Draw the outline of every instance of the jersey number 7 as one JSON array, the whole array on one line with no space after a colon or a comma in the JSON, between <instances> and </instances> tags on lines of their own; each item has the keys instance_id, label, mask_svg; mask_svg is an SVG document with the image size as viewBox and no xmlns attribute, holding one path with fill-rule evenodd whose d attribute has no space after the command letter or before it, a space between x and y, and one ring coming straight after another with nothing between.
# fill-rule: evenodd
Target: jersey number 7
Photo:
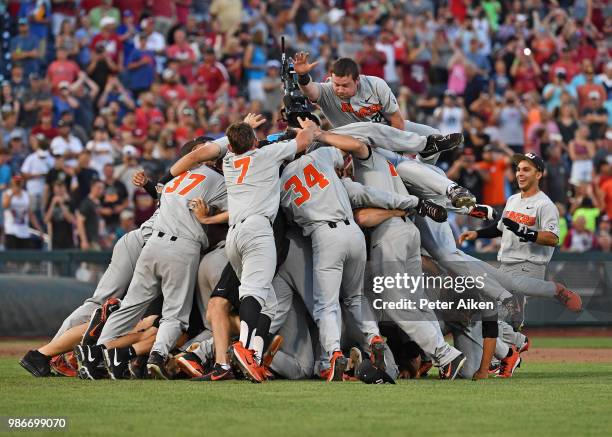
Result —
<instances>
[{"instance_id":1,"label":"jersey number 7","mask_svg":"<svg viewBox=\"0 0 612 437\"><path fill-rule=\"evenodd\" d=\"M185 172L180 175L174 179L172 184L167 186L164 192L167 193L171 193L175 192L186 178L191 181L180 190L177 194L181 196L185 196L198 185L206 179L205 175L195 173Z\"/></svg>"},{"instance_id":2,"label":"jersey number 7","mask_svg":"<svg viewBox=\"0 0 612 437\"><path fill-rule=\"evenodd\" d=\"M305 187L300 179L297 175L294 175L285 182L283 189L287 191L292 188L294 193L300 195L294 201L295 205L299 207L305 202L310 199L311 195L310 191ZM325 175L319 172L312 164L308 164L303 171L305 181L308 188L312 188L317 184L322 190L329 185L329 182Z\"/></svg>"}]
</instances>

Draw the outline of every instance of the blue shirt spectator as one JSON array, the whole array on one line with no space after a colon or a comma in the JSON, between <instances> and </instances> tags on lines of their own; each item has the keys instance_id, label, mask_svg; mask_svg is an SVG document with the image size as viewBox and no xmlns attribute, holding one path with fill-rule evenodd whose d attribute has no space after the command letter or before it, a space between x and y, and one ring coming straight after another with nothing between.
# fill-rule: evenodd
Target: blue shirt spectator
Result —
<instances>
[{"instance_id":1,"label":"blue shirt spectator","mask_svg":"<svg viewBox=\"0 0 612 437\"><path fill-rule=\"evenodd\" d=\"M31 73L38 73L40 68L40 39L30 33L27 18L19 18L19 34L12 38L10 45L11 56L14 62L18 62L23 66L25 75L29 75Z\"/></svg>"}]
</instances>

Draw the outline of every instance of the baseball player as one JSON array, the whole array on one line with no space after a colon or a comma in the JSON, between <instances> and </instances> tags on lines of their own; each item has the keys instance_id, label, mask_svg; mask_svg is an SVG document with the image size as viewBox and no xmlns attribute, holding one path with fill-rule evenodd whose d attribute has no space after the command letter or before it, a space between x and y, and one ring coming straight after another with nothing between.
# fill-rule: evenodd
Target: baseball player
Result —
<instances>
[{"instance_id":1,"label":"baseball player","mask_svg":"<svg viewBox=\"0 0 612 437\"><path fill-rule=\"evenodd\" d=\"M503 237L497 259L501 262L500 271L513 276L520 282L525 278L544 279L547 266L558 243L559 223L558 211L552 200L538 188L544 171L544 162L540 157L532 153L514 155L513 162L516 166L516 178L520 192L511 196L507 202L500 221L493 226L481 230L464 232L460 237L459 242L470 241L480 238L488 238ZM571 311L577 312L581 310L582 304L580 296L557 283L548 282L538 289L530 289L528 295L554 297ZM499 376L510 378L521 360L519 352L515 346L498 342L495 355L502 358ZM504 336L511 337L522 334L514 332L511 326L501 322L500 327ZM490 362L491 357L483 356L483 360ZM521 298L523 307L526 298Z\"/></svg>"},{"instance_id":2,"label":"baseball player","mask_svg":"<svg viewBox=\"0 0 612 437\"><path fill-rule=\"evenodd\" d=\"M296 153L303 151L312 141L314 128L301 129L294 140L274 143L262 148L257 148L258 143L253 129L248 123L233 123L226 132L229 141L228 152L223 160L223 170L228 193L229 229L226 241L226 250L228 258L240 280L240 339L230 347L232 360L252 382L261 382L265 378L260 366L264 339L274 315L276 300L271 284L276 266L276 250L272 228L272 223L278 211L280 196L279 168L283 161L292 159Z\"/></svg>"},{"instance_id":3,"label":"baseball player","mask_svg":"<svg viewBox=\"0 0 612 437\"><path fill-rule=\"evenodd\" d=\"M394 216L374 228L371 234L371 275L376 276L393 276L400 272L415 276L422 276L419 234L412 222ZM465 362L465 356L445 342L434 314L427 308L387 310L383 313L394 322L428 354L432 357L440 368L441 378L454 379ZM388 161L374 149L359 141L359 147L352 152L355 181L379 190L407 195L407 190ZM355 138L323 131L319 139L337 147L341 141L355 143ZM404 291L394 287L386 290L386 297L392 301L401 301ZM418 300L422 294L422 289L416 290L413 297ZM398 245L398 240L406 243Z\"/></svg>"},{"instance_id":4,"label":"baseball player","mask_svg":"<svg viewBox=\"0 0 612 437\"><path fill-rule=\"evenodd\" d=\"M169 379L164 365L170 349L175 345L182 331L186 330L193 297L194 285L199 262L201 248L208 248L208 240L202 226L190 208L194 199L203 198L207 205L213 206L222 211L227 209L227 196L222 176L207 166L202 165L178 176L164 186L158 215L153 226L153 234L145 246L136 265L133 279L120 309L111 316L105 325L98 341L98 345L103 345L108 341L126 333L142 315L148 304L162 293L164 297L161 320L155 343L149 356L147 367L151 376L163 379ZM77 347L77 359L80 365L87 360L86 369L103 354L106 362L114 361L117 356L109 357L107 350L102 347L96 348L88 348L86 354L83 348ZM133 357L123 357L126 362Z\"/></svg>"}]
</instances>

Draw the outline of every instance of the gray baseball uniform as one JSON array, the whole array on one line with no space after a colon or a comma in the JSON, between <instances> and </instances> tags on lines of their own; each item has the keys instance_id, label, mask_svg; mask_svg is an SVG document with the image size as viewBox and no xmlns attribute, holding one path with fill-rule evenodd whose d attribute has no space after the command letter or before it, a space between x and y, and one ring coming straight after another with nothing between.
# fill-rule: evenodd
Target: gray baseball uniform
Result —
<instances>
[{"instance_id":1,"label":"gray baseball uniform","mask_svg":"<svg viewBox=\"0 0 612 437\"><path fill-rule=\"evenodd\" d=\"M366 260L365 239L360 229L354 222L349 198L343 185L335 172L335 168L342 168L343 162L339 149L331 147L319 147L287 165L281 177L281 205L288 218L301 227L305 236L311 235L313 255L313 315L319 329L319 339L329 359L335 351L340 350L341 322L340 296L368 341L379 334L377 324L373 321L373 317L365 312L367 308L363 295L363 283Z\"/></svg>"},{"instance_id":2,"label":"gray baseball uniform","mask_svg":"<svg viewBox=\"0 0 612 437\"><path fill-rule=\"evenodd\" d=\"M105 301L111 297L123 298L131 281L136 263L144 245L151 235L153 222L158 210L156 210L152 217L141 225L141 227L127 233L118 240L114 247L110 263L100 280L92 297L85 300L83 304L72 312L64 321L54 338L54 340L73 327L88 322L94 310L102 305Z\"/></svg>"},{"instance_id":3,"label":"gray baseball uniform","mask_svg":"<svg viewBox=\"0 0 612 437\"><path fill-rule=\"evenodd\" d=\"M203 228L189 209L190 201L200 197L209 205L217 208L222 211L227 209L227 196L222 176L207 166L203 165L178 176L164 186L158 215L153 226L153 234L144 248L136 265L133 279L120 309L110 316L102 331L98 344L102 344L106 341L128 332L143 315L148 304L162 292L164 299L160 325L152 350L166 357L183 331L187 330L201 248L207 248L208 241Z\"/></svg>"},{"instance_id":4,"label":"gray baseball uniform","mask_svg":"<svg viewBox=\"0 0 612 437\"><path fill-rule=\"evenodd\" d=\"M276 252L273 231L271 225L278 211L280 196L279 168L283 161L294 158L298 144L293 140L275 143L259 149L251 150L239 155L229 152L224 157L223 166L228 195L229 227L226 242L226 251L230 262L241 281L239 290L240 300L249 295L254 297L262 307L261 313L273 319L276 305L276 298L271 285L276 265Z\"/></svg>"},{"instance_id":5,"label":"gray baseball uniform","mask_svg":"<svg viewBox=\"0 0 612 437\"><path fill-rule=\"evenodd\" d=\"M390 218L373 229L371 237L371 263L370 267L372 276L394 276L398 273L405 273L417 277L422 275L422 269L420 253L420 236L413 223L399 218ZM445 342L435 315L430 309L418 309L384 310L385 316L394 322L439 365L446 365L461 353ZM355 179L366 186L371 186L380 190L407 195L407 191L394 166L374 149L366 160L353 157L353 164ZM405 291L397 288L390 288L386 290L384 298L388 301L399 301L405 297ZM424 296L422 288L415 291L411 297L417 301ZM371 293L367 293L372 301L375 297Z\"/></svg>"}]
</instances>

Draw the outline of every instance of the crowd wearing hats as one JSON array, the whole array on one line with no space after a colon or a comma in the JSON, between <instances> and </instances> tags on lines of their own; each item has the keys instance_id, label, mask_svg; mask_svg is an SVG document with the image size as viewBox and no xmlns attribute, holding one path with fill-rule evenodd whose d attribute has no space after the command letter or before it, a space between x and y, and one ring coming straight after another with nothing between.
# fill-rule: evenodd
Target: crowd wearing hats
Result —
<instances>
[{"instance_id":1,"label":"crowd wearing hats","mask_svg":"<svg viewBox=\"0 0 612 437\"><path fill-rule=\"evenodd\" d=\"M257 131L261 137L286 128L281 116L280 36L284 34L289 55L302 50L320 62L312 73L313 80L325 80L330 64L340 56L356 59L363 73L383 77L392 88L407 119L437 127L444 133L464 131L465 146L437 163L454 179L478 196L481 202L501 208L513 190L512 153L535 153L544 159L543 189L558 206L562 219L562 251L611 250L609 218L612 214L612 99L612 59L609 45L612 17L607 2L600 0L519 1L419 0L354 1L296 0L184 0L168 1L138 0L10 0L0 5L1 21L10 54L0 62L2 77L0 96L0 190L18 182L29 195L34 219L27 226L45 233L54 221L68 223L75 232L50 247L109 248L123 232L141 223L154 207L146 194L130 185L131 174L142 168L155 181L176 157L181 144L198 135L223 137L225 128L248 112L263 113L269 121ZM58 179L65 185L66 212L53 201ZM484 242L473 249L496 251L495 242ZM458 217L452 219L457 232L470 225ZM21 174L21 183L11 179Z\"/></svg>"}]
</instances>

